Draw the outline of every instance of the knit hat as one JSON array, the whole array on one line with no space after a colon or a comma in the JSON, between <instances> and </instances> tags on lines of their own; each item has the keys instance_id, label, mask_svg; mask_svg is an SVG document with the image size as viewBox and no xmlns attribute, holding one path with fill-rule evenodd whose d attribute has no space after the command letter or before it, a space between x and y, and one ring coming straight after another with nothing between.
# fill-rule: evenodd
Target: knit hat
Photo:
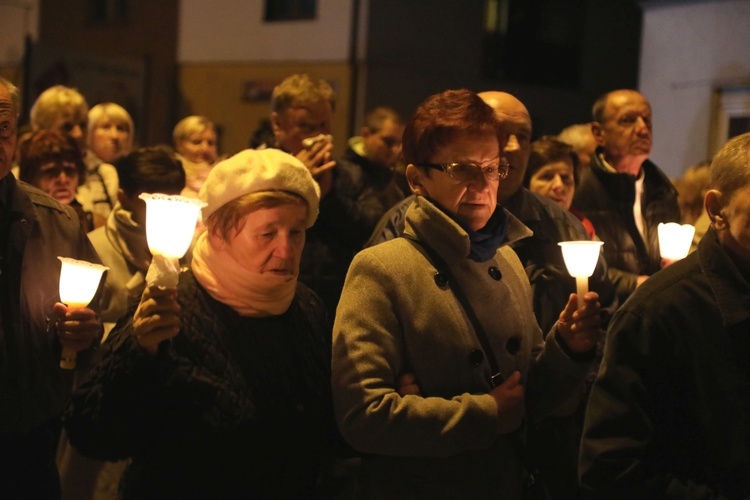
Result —
<instances>
[{"instance_id":1,"label":"knit hat","mask_svg":"<svg viewBox=\"0 0 750 500\"><path fill-rule=\"evenodd\" d=\"M320 188L305 165L295 157L278 149L268 149L260 150L248 149L214 165L199 192L199 198L206 203L202 210L203 221L226 203L246 194L263 191L272 191L276 190L289 192L299 195L308 202L308 211L307 228L311 227L317 218L319 209Z\"/></svg>"}]
</instances>

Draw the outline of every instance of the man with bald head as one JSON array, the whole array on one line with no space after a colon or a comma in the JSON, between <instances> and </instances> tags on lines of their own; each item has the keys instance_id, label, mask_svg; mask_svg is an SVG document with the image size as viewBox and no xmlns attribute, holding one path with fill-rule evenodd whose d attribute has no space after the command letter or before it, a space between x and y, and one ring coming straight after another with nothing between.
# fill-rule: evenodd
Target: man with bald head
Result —
<instances>
[{"instance_id":1,"label":"man with bald head","mask_svg":"<svg viewBox=\"0 0 750 500\"><path fill-rule=\"evenodd\" d=\"M584 214L594 224L597 236L604 241L603 250L621 303L652 274L663 266L659 251L657 229L659 222L679 222L680 215L676 191L667 177L655 164L648 160L652 145L652 114L650 104L644 96L635 90L621 89L606 93L594 103L592 129L598 146L591 158L590 168L583 173L573 201L573 207Z\"/></svg>"},{"instance_id":2,"label":"man with bald head","mask_svg":"<svg viewBox=\"0 0 750 500\"><path fill-rule=\"evenodd\" d=\"M531 150L532 121L529 112L522 102L509 93L496 91L479 92L480 97L494 109L502 130L509 137L503 154L510 164L510 173L500 183L498 191L498 203L507 209L533 231L534 235L517 243L514 249L525 267L534 292L534 310L543 332L548 331L557 319L560 307L575 290L574 280L568 275L558 243L562 241L589 239L580 220L547 198L531 192L522 186ZM606 275L606 264L602 258L591 281L591 288L599 293L602 305L612 310L614 297L612 285Z\"/></svg>"},{"instance_id":3,"label":"man with bald head","mask_svg":"<svg viewBox=\"0 0 750 500\"><path fill-rule=\"evenodd\" d=\"M528 110L520 100L507 92L490 91L479 93L483 100L494 109L502 130L509 138L503 154L511 166L508 177L500 182L497 201L533 231L533 235L516 243L513 247L524 266L533 290L534 312L543 332L548 330L559 317L557 311L575 289L575 282L567 272L558 242L588 239L586 231L578 218L549 199L532 192L522 186L531 150L532 121ZM549 418L542 422L529 422L529 453L541 472L541 477L554 498L576 498L578 494L577 468L578 448L582 426L582 414L585 406L582 401L577 415L560 418ZM613 286L607 275L607 264L601 257L594 273L590 280L590 287L599 293L602 306L606 313L613 313L617 303Z\"/></svg>"}]
</instances>

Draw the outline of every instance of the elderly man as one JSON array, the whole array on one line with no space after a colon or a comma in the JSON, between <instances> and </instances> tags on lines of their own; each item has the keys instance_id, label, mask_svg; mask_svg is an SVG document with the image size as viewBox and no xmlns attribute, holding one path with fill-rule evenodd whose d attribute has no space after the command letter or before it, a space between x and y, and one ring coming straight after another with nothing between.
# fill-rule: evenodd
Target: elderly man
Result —
<instances>
[{"instance_id":1,"label":"elderly man","mask_svg":"<svg viewBox=\"0 0 750 500\"><path fill-rule=\"evenodd\" d=\"M511 167L508 177L500 182L497 201L533 231L533 235L514 244L513 248L524 266L533 290L535 315L544 332L558 319L558 310L575 287L567 272L558 243L563 241L588 239L585 229L577 218L549 199L531 192L522 186L531 150L532 122L527 108L514 96L506 92L488 91L479 94L495 111L504 132L508 134L508 142L503 152ZM577 493L576 461L582 422L579 415L562 418L550 418L529 429L529 442L531 454L541 471L541 477L555 498L575 498ZM617 306L614 288L608 277L606 262L602 257L590 281L591 288L599 293L601 303L610 314ZM579 413L584 412L581 404Z\"/></svg>"},{"instance_id":2,"label":"elderly man","mask_svg":"<svg viewBox=\"0 0 750 500\"><path fill-rule=\"evenodd\" d=\"M333 147L331 134L335 101L335 92L325 80L313 78L306 74L294 74L285 79L273 89L271 109L271 123L275 142L273 146L283 150L295 156L306 165L320 185L324 196L331 189L332 173L335 163L331 158ZM316 137L321 140L313 141Z\"/></svg>"},{"instance_id":3,"label":"elderly man","mask_svg":"<svg viewBox=\"0 0 750 500\"><path fill-rule=\"evenodd\" d=\"M97 344L102 332L102 325L92 310L85 308L70 310L59 302L58 286L60 273L58 255L98 262L98 258L82 229L73 208L62 205L42 192L9 175L16 144L20 97L17 87L0 77L0 298L0 441L0 483L3 495L9 498L54 498L60 495L59 477L55 463L55 454L60 428L59 416L69 391L72 374L63 372L59 365L62 346L85 352ZM83 355L77 365L85 365Z\"/></svg>"},{"instance_id":4,"label":"elderly man","mask_svg":"<svg viewBox=\"0 0 750 500\"><path fill-rule=\"evenodd\" d=\"M663 266L659 251L657 229L659 222L679 222L680 216L676 190L662 171L648 159L652 145L652 114L649 102L638 91L623 89L604 94L594 105L592 130L599 146L591 160L590 168L584 171L574 197L573 207L591 220L600 239L604 241L604 253L621 303L652 274Z\"/></svg>"},{"instance_id":5,"label":"elderly man","mask_svg":"<svg viewBox=\"0 0 750 500\"><path fill-rule=\"evenodd\" d=\"M711 188L705 196L705 206L712 226L700 242L698 250L649 279L615 315L609 329L603 362L590 396L582 445L580 470L583 487L594 491L597 498L747 498L750 488L750 338L750 178L750 133L731 139L714 157L711 168Z\"/></svg>"},{"instance_id":6,"label":"elderly man","mask_svg":"<svg viewBox=\"0 0 750 500\"><path fill-rule=\"evenodd\" d=\"M323 300L332 319L335 312L349 265L354 255L361 247L379 216L375 215L375 222L367 222L372 218L355 203L350 172L332 159L333 144L331 135L335 96L333 89L325 80L312 77L306 74L294 74L282 81L273 91L271 120L275 141L275 146L295 156L306 165L321 188L320 213L315 225L306 232L307 241L304 249L300 266L300 281L314 290Z\"/></svg>"}]
</instances>

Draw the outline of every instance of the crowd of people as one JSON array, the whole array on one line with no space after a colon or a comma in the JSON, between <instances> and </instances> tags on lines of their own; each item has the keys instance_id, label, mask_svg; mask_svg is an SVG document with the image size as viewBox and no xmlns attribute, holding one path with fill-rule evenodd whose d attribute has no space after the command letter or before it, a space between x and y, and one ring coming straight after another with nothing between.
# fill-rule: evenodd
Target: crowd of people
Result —
<instances>
[{"instance_id":1,"label":"crowd of people","mask_svg":"<svg viewBox=\"0 0 750 500\"><path fill-rule=\"evenodd\" d=\"M447 90L425 98L407 118L385 105L372 108L355 138L332 137L336 93L324 79L295 73L275 86L265 131L254 135L248 150L221 155L216 126L207 116L186 116L175 125L171 144L138 145L132 116L118 103L89 104L77 90L57 84L41 93L31 108L28 126L20 127L21 95L13 83L0 78L0 308L0 495L6 498L125 499L178 498L750 498L750 346L746 338L750 320L750 133L731 138L712 160L693 166L674 182L649 159L653 138L651 105L636 89L614 89L593 102L591 121L533 140L532 115L517 97L502 91ZM199 198L202 208L176 287L150 284L145 192ZM60 256L102 264L108 269L92 302L84 307L60 302ZM557 243L575 240L604 242L586 293L579 297ZM670 221L697 225L692 253L680 261L661 259L657 226ZM75 370L60 368L62 349L79 353ZM336 158L333 146L346 140L345 153Z\"/></svg>"}]
</instances>

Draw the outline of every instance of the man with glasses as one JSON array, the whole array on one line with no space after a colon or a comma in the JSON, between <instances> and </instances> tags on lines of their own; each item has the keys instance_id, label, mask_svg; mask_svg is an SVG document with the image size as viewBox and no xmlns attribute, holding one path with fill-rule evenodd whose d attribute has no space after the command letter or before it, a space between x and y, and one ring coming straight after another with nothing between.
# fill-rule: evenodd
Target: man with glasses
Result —
<instances>
[{"instance_id":1,"label":"man with glasses","mask_svg":"<svg viewBox=\"0 0 750 500\"><path fill-rule=\"evenodd\" d=\"M62 345L82 352L97 344L102 332L102 325L92 310L84 308L66 312L67 308L57 301L60 267L57 255L95 262L99 261L73 210L9 174L16 146L20 97L17 87L0 77L0 298L0 441L0 488L4 498L60 498L60 487L55 458L60 429L59 417L72 381L73 373L64 373L59 366ZM80 355L76 366L85 367L85 355Z\"/></svg>"}]
</instances>

